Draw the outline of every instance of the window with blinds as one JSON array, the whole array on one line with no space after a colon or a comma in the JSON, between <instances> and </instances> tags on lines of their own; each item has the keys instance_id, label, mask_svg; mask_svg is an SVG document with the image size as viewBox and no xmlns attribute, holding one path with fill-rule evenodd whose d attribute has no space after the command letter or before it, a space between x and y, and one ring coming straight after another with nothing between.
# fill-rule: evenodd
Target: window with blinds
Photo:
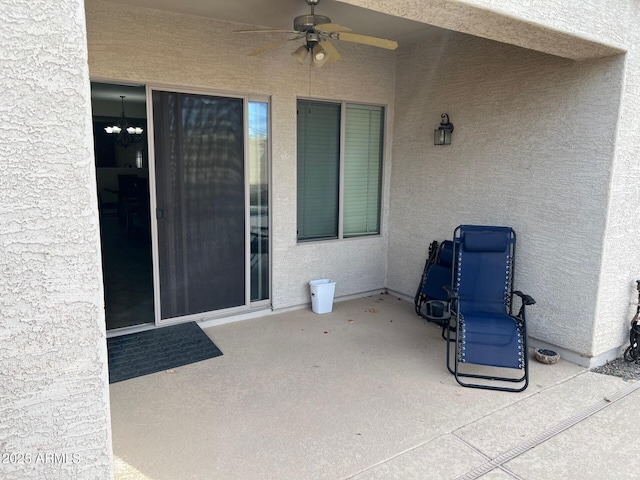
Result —
<instances>
[{"instance_id":1,"label":"window with blinds","mask_svg":"<svg viewBox=\"0 0 640 480\"><path fill-rule=\"evenodd\" d=\"M342 238L380 234L380 225L384 107L364 105L299 100L297 124L297 167L298 201L297 216L299 241Z\"/></svg>"},{"instance_id":2,"label":"window with blinds","mask_svg":"<svg viewBox=\"0 0 640 480\"><path fill-rule=\"evenodd\" d=\"M339 104L304 101L298 101L297 147L298 223L298 240L304 240L330 238L338 238L338 204L340 144L340 119L341 109Z\"/></svg>"},{"instance_id":3,"label":"window with blinds","mask_svg":"<svg viewBox=\"0 0 640 480\"><path fill-rule=\"evenodd\" d=\"M381 183L383 107L378 106L356 105L347 104L346 109L345 148L344 158L343 229L343 237L380 234L380 203Z\"/></svg>"}]
</instances>

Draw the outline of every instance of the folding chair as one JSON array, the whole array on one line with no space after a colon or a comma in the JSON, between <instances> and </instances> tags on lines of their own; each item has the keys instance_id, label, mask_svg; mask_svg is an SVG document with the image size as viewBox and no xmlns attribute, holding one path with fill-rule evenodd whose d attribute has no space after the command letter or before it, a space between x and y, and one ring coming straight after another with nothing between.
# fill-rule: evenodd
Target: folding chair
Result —
<instances>
[{"instance_id":1,"label":"folding chair","mask_svg":"<svg viewBox=\"0 0 640 480\"><path fill-rule=\"evenodd\" d=\"M456 330L447 328L447 337L452 343L447 342L447 368L461 385L469 387L516 392L525 390L528 385L528 362L525 311L525 306L535 304L535 299L518 291L513 291L513 278L516 236L514 231L508 227L461 225L454 230L453 250L455 265L452 284L448 289L452 317ZM512 314L514 294L521 298L521 306L516 316ZM467 364L485 366L483 373ZM452 344L456 346L452 356L450 351ZM510 369L508 376L506 371L498 368Z\"/></svg>"},{"instance_id":2,"label":"folding chair","mask_svg":"<svg viewBox=\"0 0 640 480\"><path fill-rule=\"evenodd\" d=\"M453 242L448 240L438 245L437 240L430 243L429 254L423 272L420 283L414 298L415 311L420 316L443 327L443 338L445 338L445 331L452 315L449 310L448 297L446 289L451 283L453 255Z\"/></svg>"}]
</instances>

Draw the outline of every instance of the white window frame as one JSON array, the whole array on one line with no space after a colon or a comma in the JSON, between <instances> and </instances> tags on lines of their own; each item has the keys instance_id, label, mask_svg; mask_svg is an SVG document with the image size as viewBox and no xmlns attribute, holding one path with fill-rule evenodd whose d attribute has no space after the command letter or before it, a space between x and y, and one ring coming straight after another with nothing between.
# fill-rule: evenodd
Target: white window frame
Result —
<instances>
[{"instance_id":1,"label":"white window frame","mask_svg":"<svg viewBox=\"0 0 640 480\"><path fill-rule=\"evenodd\" d=\"M384 192L385 176L385 155L387 131L387 114L388 110L387 105L373 102L351 101L342 100L320 99L304 97L298 97L296 100L296 109L300 101L305 101L340 105L339 173L338 200L338 232L337 237L333 238L328 237L324 238L301 239L297 237L297 244L303 244L317 242L347 241L378 237L382 236L383 228ZM363 105L375 107L381 107L383 114L382 131L380 167L380 187L379 196L380 200L378 233L374 233L367 235L359 235L344 237L344 203L345 161L346 131L346 110L348 105ZM296 208L298 208L298 199L296 194ZM296 166L298 161L296 153Z\"/></svg>"}]
</instances>

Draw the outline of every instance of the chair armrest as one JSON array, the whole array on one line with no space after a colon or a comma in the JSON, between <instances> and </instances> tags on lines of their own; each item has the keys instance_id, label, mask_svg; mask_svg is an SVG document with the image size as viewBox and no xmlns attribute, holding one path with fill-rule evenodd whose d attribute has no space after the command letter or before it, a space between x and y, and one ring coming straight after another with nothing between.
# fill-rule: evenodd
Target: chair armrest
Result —
<instances>
[{"instance_id":1,"label":"chair armrest","mask_svg":"<svg viewBox=\"0 0 640 480\"><path fill-rule=\"evenodd\" d=\"M530 296L525 294L520 291L513 291L513 294L518 296L521 298L524 305L533 305L537 302Z\"/></svg>"}]
</instances>

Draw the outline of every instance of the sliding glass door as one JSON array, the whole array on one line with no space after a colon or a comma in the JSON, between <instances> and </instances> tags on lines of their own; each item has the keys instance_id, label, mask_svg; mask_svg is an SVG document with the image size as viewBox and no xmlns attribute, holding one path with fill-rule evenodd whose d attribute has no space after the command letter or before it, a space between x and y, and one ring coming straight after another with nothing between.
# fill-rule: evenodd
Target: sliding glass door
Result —
<instances>
[{"instance_id":1,"label":"sliding glass door","mask_svg":"<svg viewBox=\"0 0 640 480\"><path fill-rule=\"evenodd\" d=\"M152 95L155 162L155 180L158 268L161 318L166 319L247 305L247 205L245 163L245 142L244 99L153 90Z\"/></svg>"}]
</instances>

